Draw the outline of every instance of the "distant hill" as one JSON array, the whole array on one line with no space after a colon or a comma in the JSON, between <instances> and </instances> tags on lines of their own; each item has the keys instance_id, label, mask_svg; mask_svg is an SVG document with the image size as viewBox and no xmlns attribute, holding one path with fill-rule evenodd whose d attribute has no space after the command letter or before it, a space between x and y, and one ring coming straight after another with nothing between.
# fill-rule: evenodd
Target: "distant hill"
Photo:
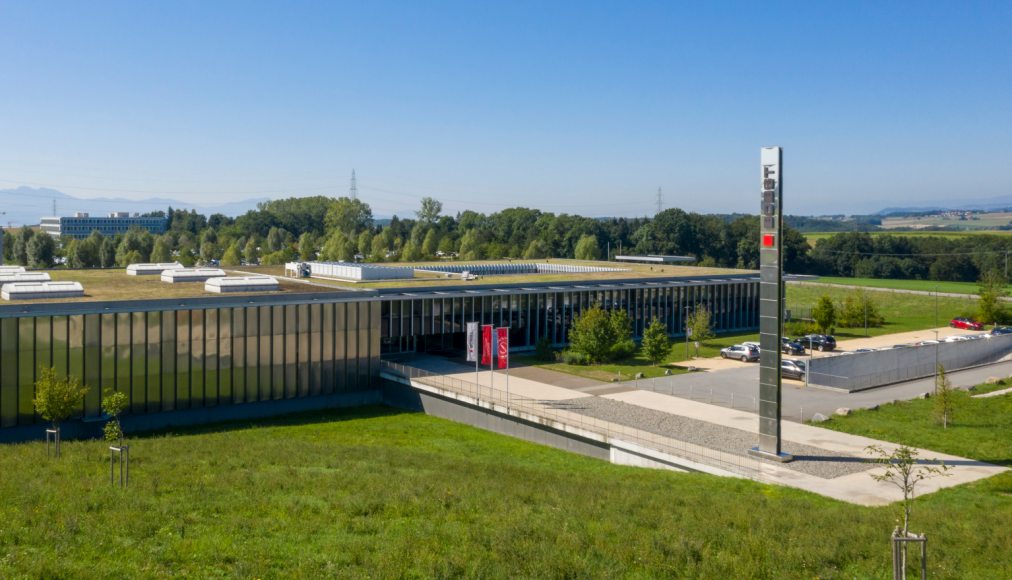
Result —
<instances>
[{"instance_id":1,"label":"distant hill","mask_svg":"<svg viewBox=\"0 0 1012 580\"><path fill-rule=\"evenodd\" d=\"M951 210L981 210L985 211L1006 210L1012 207L1012 195L1006 195L989 198L979 199L955 200L947 204L941 205L936 203L924 205L886 208L878 212L877 215L884 216L910 214Z\"/></svg>"},{"instance_id":2,"label":"distant hill","mask_svg":"<svg viewBox=\"0 0 1012 580\"><path fill-rule=\"evenodd\" d=\"M205 215L219 213L229 216L236 216L256 207L259 202L266 201L271 198L257 198L219 204L198 204L165 198L151 198L140 200L120 198L78 198L54 189L23 187L0 190L0 212L6 212L6 215L0 215L0 224L29 225L39 224L41 217L53 215L53 201L56 201L57 215L64 216L72 215L76 212L84 212L100 216L115 211L127 211L131 213L142 213L167 209L167 207L193 209Z\"/></svg>"}]
</instances>

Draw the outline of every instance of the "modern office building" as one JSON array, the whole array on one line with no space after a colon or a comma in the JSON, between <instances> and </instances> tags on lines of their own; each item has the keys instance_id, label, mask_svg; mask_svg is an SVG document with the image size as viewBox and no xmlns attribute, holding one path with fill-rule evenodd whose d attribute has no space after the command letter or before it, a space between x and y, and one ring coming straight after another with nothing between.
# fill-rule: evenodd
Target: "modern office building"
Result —
<instances>
[{"instance_id":1,"label":"modern office building","mask_svg":"<svg viewBox=\"0 0 1012 580\"><path fill-rule=\"evenodd\" d=\"M113 236L119 234L125 234L133 225L147 230L154 235L163 234L167 228L167 219L163 217L141 217L137 214L130 215L129 212L113 212L105 217L92 217L87 213L79 212L71 217L41 217L41 230L56 237L69 236L79 239L88 237L95 229L105 236Z\"/></svg>"},{"instance_id":2,"label":"modern office building","mask_svg":"<svg viewBox=\"0 0 1012 580\"><path fill-rule=\"evenodd\" d=\"M418 287L349 292L202 297L158 300L39 303L0 307L0 441L37 437L41 422L33 410L34 385L40 369L48 367L75 377L89 389L82 406L85 426L101 420L101 393L109 388L128 393L131 422L147 427L255 416L343 404L380 402L380 355L418 351L451 352L463 349L467 321L509 327L511 348L530 349L544 336L557 346L565 343L574 317L594 304L628 310L637 338L654 317L666 322L672 336L682 336L686 314L705 304L719 333L758 329L758 278L751 274L689 277L484 286Z\"/></svg>"}]
</instances>

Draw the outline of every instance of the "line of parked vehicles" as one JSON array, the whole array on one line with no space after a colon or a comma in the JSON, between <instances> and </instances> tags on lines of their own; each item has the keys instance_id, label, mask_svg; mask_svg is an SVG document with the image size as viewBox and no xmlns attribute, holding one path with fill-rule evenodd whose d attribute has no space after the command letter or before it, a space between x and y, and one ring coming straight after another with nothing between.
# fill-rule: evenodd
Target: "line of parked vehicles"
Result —
<instances>
[{"instance_id":1,"label":"line of parked vehicles","mask_svg":"<svg viewBox=\"0 0 1012 580\"><path fill-rule=\"evenodd\" d=\"M793 356L804 356L808 350L824 352L835 351L837 344L834 336L822 334L810 334L794 339L783 337L781 341L781 352ZM915 343L900 344L877 348L862 348L839 353L845 355L897 348L933 345L942 342L954 342L971 340L1012 333L1012 327L996 326L988 333L975 335L954 335L941 340L926 340ZM742 362L757 362L760 357L760 345L755 342L745 342L725 348L720 351L721 358L738 360ZM803 380L806 370L806 364L803 360L783 358L781 362L782 377ZM958 317L950 320L949 327L971 330L983 330L983 324L966 317Z\"/></svg>"}]
</instances>

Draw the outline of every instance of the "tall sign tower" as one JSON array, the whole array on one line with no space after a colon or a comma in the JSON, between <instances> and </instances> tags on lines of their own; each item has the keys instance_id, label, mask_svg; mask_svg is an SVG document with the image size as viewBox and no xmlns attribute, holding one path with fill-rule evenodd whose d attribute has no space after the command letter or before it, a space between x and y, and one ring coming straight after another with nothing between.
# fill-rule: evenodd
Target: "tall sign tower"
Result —
<instances>
[{"instance_id":1,"label":"tall sign tower","mask_svg":"<svg viewBox=\"0 0 1012 580\"><path fill-rule=\"evenodd\" d=\"M783 178L782 149L778 147L766 147L761 149L761 194L759 254L760 276L759 291L760 345L759 422L759 445L751 450L752 455L784 462L790 461L794 458L781 449L781 339L783 332L783 307L784 291L782 277L782 204Z\"/></svg>"}]
</instances>

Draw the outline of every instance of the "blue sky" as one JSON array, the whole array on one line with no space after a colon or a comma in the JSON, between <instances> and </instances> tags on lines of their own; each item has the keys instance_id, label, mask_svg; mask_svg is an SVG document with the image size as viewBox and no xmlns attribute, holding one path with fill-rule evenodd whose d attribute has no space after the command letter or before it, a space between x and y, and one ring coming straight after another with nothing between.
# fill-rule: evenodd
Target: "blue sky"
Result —
<instances>
[{"instance_id":1,"label":"blue sky","mask_svg":"<svg viewBox=\"0 0 1012 580\"><path fill-rule=\"evenodd\" d=\"M706 212L758 211L758 148L775 144L785 147L785 203L788 213L864 212L900 205L1012 194L1012 3L932 2L298 2L219 2L3 2L0 10L0 187L50 186L74 195L228 201L274 195L346 194L351 168L358 172L359 194L379 215L408 214L424 195L443 200L447 210L489 211L517 205L588 215L643 216L654 213L656 188L663 188L665 206Z\"/></svg>"}]
</instances>

